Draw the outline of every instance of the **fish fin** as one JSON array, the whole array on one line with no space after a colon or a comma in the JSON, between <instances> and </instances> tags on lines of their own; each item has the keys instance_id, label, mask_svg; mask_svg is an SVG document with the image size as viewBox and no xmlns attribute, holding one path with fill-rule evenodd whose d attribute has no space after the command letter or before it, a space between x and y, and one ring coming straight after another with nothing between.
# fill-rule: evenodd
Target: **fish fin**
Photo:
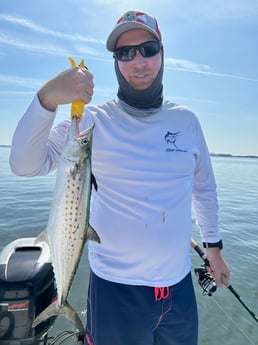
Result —
<instances>
[{"instance_id":1,"label":"fish fin","mask_svg":"<svg viewBox=\"0 0 258 345\"><path fill-rule=\"evenodd\" d=\"M48 245L49 243L48 235L46 230L42 231L36 238L34 244L36 244L42 242L46 242Z\"/></svg>"},{"instance_id":2,"label":"fish fin","mask_svg":"<svg viewBox=\"0 0 258 345\"><path fill-rule=\"evenodd\" d=\"M98 187L96 179L93 173L91 175L91 183L94 187L95 191L99 190L98 189Z\"/></svg>"},{"instance_id":3,"label":"fish fin","mask_svg":"<svg viewBox=\"0 0 258 345\"><path fill-rule=\"evenodd\" d=\"M58 300L57 300L51 304L38 315L35 319L32 324L32 327L35 328L36 326L52 317L60 315L63 315L67 319L73 323L82 334L84 331L84 327L82 322L79 316L72 306L66 301L63 305L59 306L58 304Z\"/></svg>"},{"instance_id":4,"label":"fish fin","mask_svg":"<svg viewBox=\"0 0 258 345\"><path fill-rule=\"evenodd\" d=\"M33 329L41 323L45 321L54 316L56 316L60 314L58 308L58 302L56 299L56 301L52 303L46 308L38 315L37 316L34 320L32 324Z\"/></svg>"},{"instance_id":5,"label":"fish fin","mask_svg":"<svg viewBox=\"0 0 258 345\"><path fill-rule=\"evenodd\" d=\"M89 225L87 233L86 240L91 240L97 242L97 243L101 243L100 237L99 236L92 226L90 225Z\"/></svg>"}]
</instances>

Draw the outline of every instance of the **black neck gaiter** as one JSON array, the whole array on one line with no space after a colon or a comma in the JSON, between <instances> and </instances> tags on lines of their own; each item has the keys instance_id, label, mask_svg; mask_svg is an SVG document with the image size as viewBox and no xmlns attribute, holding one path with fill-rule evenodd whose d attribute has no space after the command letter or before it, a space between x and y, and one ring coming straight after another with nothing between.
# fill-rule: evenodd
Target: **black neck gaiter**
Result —
<instances>
[{"instance_id":1,"label":"black neck gaiter","mask_svg":"<svg viewBox=\"0 0 258 345\"><path fill-rule=\"evenodd\" d=\"M133 107L142 109L157 108L161 106L163 99L163 87L162 83L163 75L163 71L164 67L163 58L162 59L162 64L158 74L156 78L151 85L146 89L142 90L138 90L132 87L125 79L121 73L118 66L118 63L115 59L115 70L119 86L117 95L120 100Z\"/></svg>"}]
</instances>

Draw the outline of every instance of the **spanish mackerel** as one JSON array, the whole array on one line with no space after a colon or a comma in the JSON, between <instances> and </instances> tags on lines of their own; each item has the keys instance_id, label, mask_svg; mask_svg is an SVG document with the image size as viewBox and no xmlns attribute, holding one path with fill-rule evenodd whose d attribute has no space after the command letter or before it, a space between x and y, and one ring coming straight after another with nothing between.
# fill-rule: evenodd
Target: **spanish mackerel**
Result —
<instances>
[{"instance_id":1,"label":"spanish mackerel","mask_svg":"<svg viewBox=\"0 0 258 345\"><path fill-rule=\"evenodd\" d=\"M36 243L41 242L47 242L49 247L55 277L57 292L57 300L50 305L37 316L33 323L33 327L55 315L63 315L74 323L80 332L83 332L84 327L78 314L68 302L67 299L81 256L85 242L89 239L94 240L100 243L99 235L89 226L89 213L92 182L91 162L92 140L93 126L79 134L79 119L75 116L68 131L63 150L59 162L53 199L49 218L46 231L42 232L36 239Z\"/></svg>"}]
</instances>

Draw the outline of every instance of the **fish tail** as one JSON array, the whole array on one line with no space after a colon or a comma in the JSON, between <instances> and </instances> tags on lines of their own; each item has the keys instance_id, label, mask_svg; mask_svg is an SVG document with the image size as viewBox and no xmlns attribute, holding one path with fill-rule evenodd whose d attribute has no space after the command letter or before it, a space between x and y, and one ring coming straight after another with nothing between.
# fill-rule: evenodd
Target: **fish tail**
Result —
<instances>
[{"instance_id":1,"label":"fish tail","mask_svg":"<svg viewBox=\"0 0 258 345\"><path fill-rule=\"evenodd\" d=\"M73 323L81 334L83 334L85 328L79 316L73 307L66 301L64 305L62 307L62 314L69 320L73 322Z\"/></svg>"},{"instance_id":2,"label":"fish tail","mask_svg":"<svg viewBox=\"0 0 258 345\"><path fill-rule=\"evenodd\" d=\"M33 322L32 327L35 328L36 326L52 317L59 315L64 315L67 319L73 323L81 334L85 333L84 332L84 326L79 316L72 306L66 301L62 306L58 305L58 300L57 300L51 304L38 315Z\"/></svg>"}]
</instances>

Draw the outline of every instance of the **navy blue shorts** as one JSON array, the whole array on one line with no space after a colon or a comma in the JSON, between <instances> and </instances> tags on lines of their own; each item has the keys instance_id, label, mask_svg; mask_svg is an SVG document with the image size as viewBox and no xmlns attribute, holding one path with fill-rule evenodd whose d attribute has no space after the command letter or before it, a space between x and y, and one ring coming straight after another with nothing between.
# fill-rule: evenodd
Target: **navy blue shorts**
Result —
<instances>
[{"instance_id":1,"label":"navy blue shorts","mask_svg":"<svg viewBox=\"0 0 258 345\"><path fill-rule=\"evenodd\" d=\"M161 288L155 288L143 286L135 286L115 283L101 279L91 272L89 285L87 307L87 321L85 337L85 344L90 345L197 345L198 341L198 321L196 300L192 282L191 272L179 283L169 287Z\"/></svg>"}]
</instances>

